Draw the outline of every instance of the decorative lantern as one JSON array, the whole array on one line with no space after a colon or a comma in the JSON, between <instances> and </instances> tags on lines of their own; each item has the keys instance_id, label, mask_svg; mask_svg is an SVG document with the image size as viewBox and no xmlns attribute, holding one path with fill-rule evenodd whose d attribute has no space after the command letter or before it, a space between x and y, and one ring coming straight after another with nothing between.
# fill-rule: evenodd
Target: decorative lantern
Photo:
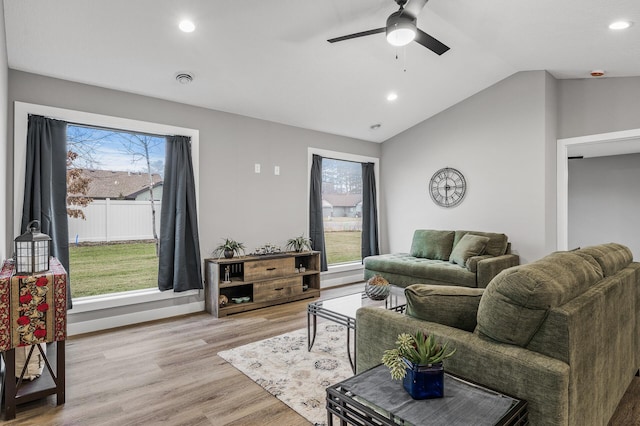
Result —
<instances>
[{"instance_id":1,"label":"decorative lantern","mask_svg":"<svg viewBox=\"0 0 640 426\"><path fill-rule=\"evenodd\" d=\"M40 232L40 224L38 220L33 220L27 226L27 231L14 239L15 247L15 266L16 274L21 275L33 274L49 270L50 246L51 238L47 235Z\"/></svg>"}]
</instances>

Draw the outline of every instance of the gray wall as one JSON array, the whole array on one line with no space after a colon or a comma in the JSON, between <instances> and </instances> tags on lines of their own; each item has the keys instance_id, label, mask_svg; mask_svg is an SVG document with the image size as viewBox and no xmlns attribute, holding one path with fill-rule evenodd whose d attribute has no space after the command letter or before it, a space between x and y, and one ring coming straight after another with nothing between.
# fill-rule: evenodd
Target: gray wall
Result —
<instances>
[{"instance_id":1,"label":"gray wall","mask_svg":"<svg viewBox=\"0 0 640 426\"><path fill-rule=\"evenodd\" d=\"M558 116L559 120L558 133L558 138L565 138L640 128L640 77L627 77L623 78L610 78L590 79L558 80Z\"/></svg>"},{"instance_id":2,"label":"gray wall","mask_svg":"<svg viewBox=\"0 0 640 426\"><path fill-rule=\"evenodd\" d=\"M317 148L379 158L381 149L380 144L357 140L167 101L17 71L9 70L9 106L18 101L190 128L199 129L199 231L203 258L209 257L212 250L226 236L245 242L249 252L266 243L284 244L287 239L307 232L308 193L308 147ZM74 312L68 317L70 325L136 312L141 313L197 301L197 296L175 300L166 300L87 312ZM13 160L6 161L10 192L4 197L10 230L13 222L12 192L13 178ZM6 159L11 159L13 151L13 107L9 111L8 131L11 136ZM254 163L262 164L262 174L254 174ZM273 170L275 165L280 165L280 176L274 176Z\"/></svg>"},{"instance_id":3,"label":"gray wall","mask_svg":"<svg viewBox=\"0 0 640 426\"><path fill-rule=\"evenodd\" d=\"M608 242L617 242L628 246L634 254L636 260L640 255L640 229L637 218L640 207L640 154L622 155L569 160L569 201L568 205L569 215L569 228L568 238L569 248L581 247Z\"/></svg>"},{"instance_id":4,"label":"gray wall","mask_svg":"<svg viewBox=\"0 0 640 426\"><path fill-rule=\"evenodd\" d=\"M555 249L555 146L556 118L555 80L544 71L518 73L471 97L383 143L382 162L382 192L386 209L385 231L388 235L389 245L384 247L385 251L409 251L413 231L419 228L442 229L467 229L507 233L512 242L514 251L522 256L522 262L530 262ZM468 189L464 200L459 206L448 209L436 206L429 197L428 182L434 171L446 166L458 168L467 179Z\"/></svg>"},{"instance_id":5,"label":"gray wall","mask_svg":"<svg viewBox=\"0 0 640 426\"><path fill-rule=\"evenodd\" d=\"M4 16L4 10L0 7L0 139L0 164L8 164L8 159L7 146L11 143L12 139L9 135L7 127L8 105L8 71L6 46ZM3 167L0 171L0 259L5 259L13 253L7 247L11 245L13 238L9 232L10 227L7 215L7 211L11 208L12 204L10 201L9 175L11 172L8 167Z\"/></svg>"},{"instance_id":6,"label":"gray wall","mask_svg":"<svg viewBox=\"0 0 640 426\"><path fill-rule=\"evenodd\" d=\"M148 97L11 70L9 74L9 102L19 101L197 129L200 131L200 191L199 195L200 209L199 225L203 257L207 256L223 237L231 237L245 243L249 250L266 243L283 244L288 238L308 232L307 226L308 192L307 148L312 147L374 157L380 157L380 144L337 136ZM262 164L262 173L254 174L254 163ZM280 176L274 176L273 170L275 165L280 165ZM13 113L11 109L9 126L12 135Z\"/></svg>"}]
</instances>

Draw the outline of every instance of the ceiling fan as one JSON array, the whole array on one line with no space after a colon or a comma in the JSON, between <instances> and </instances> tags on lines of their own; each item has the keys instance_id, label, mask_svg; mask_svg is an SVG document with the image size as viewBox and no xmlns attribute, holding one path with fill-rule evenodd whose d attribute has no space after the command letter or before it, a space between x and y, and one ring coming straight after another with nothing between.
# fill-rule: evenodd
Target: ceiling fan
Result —
<instances>
[{"instance_id":1,"label":"ceiling fan","mask_svg":"<svg viewBox=\"0 0 640 426\"><path fill-rule=\"evenodd\" d=\"M429 49L435 53L441 55L450 49L449 47L428 34L417 28L417 16L424 7L428 0L395 0L399 7L399 10L391 14L388 18L385 27L369 30L326 40L332 43L385 32L389 43L395 46L404 46L415 40L418 43Z\"/></svg>"}]
</instances>

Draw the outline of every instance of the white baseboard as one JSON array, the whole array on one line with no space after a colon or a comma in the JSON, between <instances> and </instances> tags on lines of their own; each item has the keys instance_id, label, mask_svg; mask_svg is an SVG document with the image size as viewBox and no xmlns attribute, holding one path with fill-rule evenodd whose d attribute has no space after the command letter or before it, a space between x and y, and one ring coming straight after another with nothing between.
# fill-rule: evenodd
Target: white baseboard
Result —
<instances>
[{"instance_id":1,"label":"white baseboard","mask_svg":"<svg viewBox=\"0 0 640 426\"><path fill-rule=\"evenodd\" d=\"M70 336L97 331L123 326L182 315L204 311L204 301L198 301L185 304L147 310L120 315L73 323L68 323L67 328L67 334ZM70 311L68 316L72 317L72 311Z\"/></svg>"}]
</instances>

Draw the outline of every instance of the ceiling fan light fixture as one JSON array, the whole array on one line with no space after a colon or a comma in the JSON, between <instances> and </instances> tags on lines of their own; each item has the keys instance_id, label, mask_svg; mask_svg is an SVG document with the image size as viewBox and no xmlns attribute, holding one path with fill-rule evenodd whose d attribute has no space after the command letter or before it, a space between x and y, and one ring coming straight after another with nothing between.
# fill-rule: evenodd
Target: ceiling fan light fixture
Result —
<instances>
[{"instance_id":1,"label":"ceiling fan light fixture","mask_svg":"<svg viewBox=\"0 0 640 426\"><path fill-rule=\"evenodd\" d=\"M389 16L386 27L386 36L387 40L391 45L399 47L407 45L415 39L416 35L416 18L406 13L402 9Z\"/></svg>"}]
</instances>

